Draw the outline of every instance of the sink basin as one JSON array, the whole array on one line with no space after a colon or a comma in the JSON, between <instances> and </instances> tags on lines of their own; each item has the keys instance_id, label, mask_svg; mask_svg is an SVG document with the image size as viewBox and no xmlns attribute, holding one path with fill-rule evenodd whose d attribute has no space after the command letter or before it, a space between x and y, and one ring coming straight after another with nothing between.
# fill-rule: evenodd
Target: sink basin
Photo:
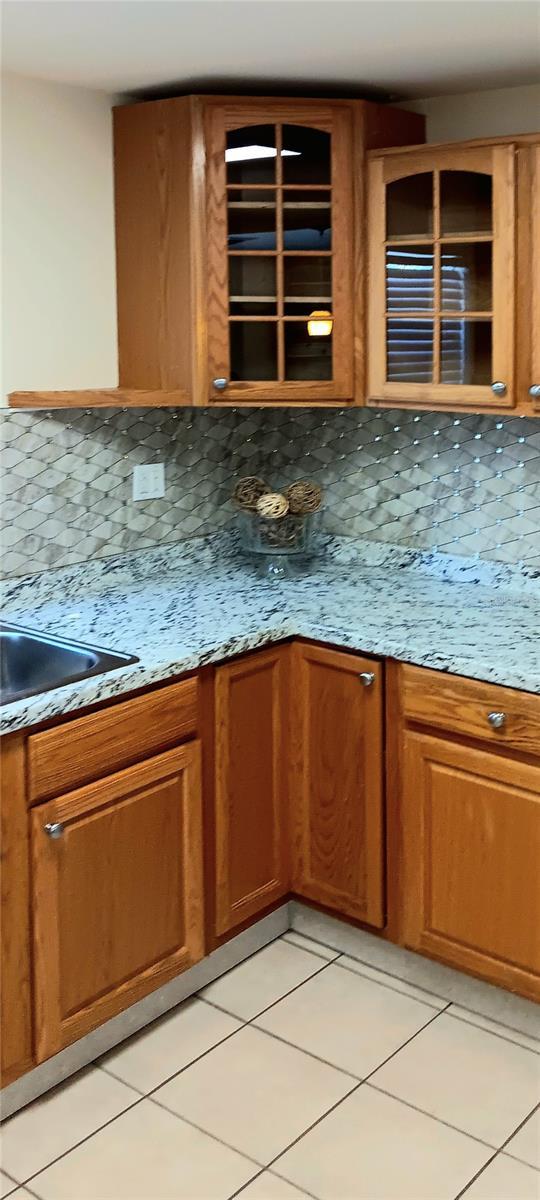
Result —
<instances>
[{"instance_id":1,"label":"sink basin","mask_svg":"<svg viewBox=\"0 0 540 1200\"><path fill-rule=\"evenodd\" d=\"M0 684L3 703L8 703L102 673L138 661L136 656L113 652L21 628L3 622L0 626Z\"/></svg>"}]
</instances>

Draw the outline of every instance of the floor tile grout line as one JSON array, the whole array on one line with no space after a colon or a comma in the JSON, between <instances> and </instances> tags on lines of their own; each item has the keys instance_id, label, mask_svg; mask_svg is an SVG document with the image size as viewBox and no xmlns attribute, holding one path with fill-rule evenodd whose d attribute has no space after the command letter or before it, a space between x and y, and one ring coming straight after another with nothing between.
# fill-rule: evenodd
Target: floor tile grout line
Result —
<instances>
[{"instance_id":1,"label":"floor tile grout line","mask_svg":"<svg viewBox=\"0 0 540 1200\"><path fill-rule=\"evenodd\" d=\"M279 1042L280 1044L285 1045L302 1054L307 1054L309 1057L336 1072L341 1074L357 1083L363 1082L363 1078L333 1063L310 1051L308 1051L283 1037L273 1032L258 1026L254 1022L250 1022L247 1026L258 1032Z\"/></svg>"},{"instance_id":2,"label":"floor tile grout line","mask_svg":"<svg viewBox=\"0 0 540 1200\"><path fill-rule=\"evenodd\" d=\"M540 1167L522 1158L515 1154L511 1154L508 1150L505 1150L500 1153L504 1153L505 1157L510 1158L514 1161L518 1162L522 1165L527 1166L534 1170L540 1175ZM513 1134L512 1137L516 1135Z\"/></svg>"},{"instance_id":3,"label":"floor tile grout line","mask_svg":"<svg viewBox=\"0 0 540 1200\"><path fill-rule=\"evenodd\" d=\"M450 1012L447 1013L448 1017L469 1026L471 1025L481 1031L491 1035L536 1055L540 1057L540 1043L538 1050L534 1047L525 1045L524 1043L508 1036L493 1029L490 1029L473 1021L469 1021L460 1014ZM523 1037L530 1038L530 1040L535 1040L529 1035L523 1034ZM477 1014L480 1018L483 1014ZM507 1029L510 1027L502 1027ZM489 1018L484 1019L489 1021Z\"/></svg>"},{"instance_id":4,"label":"floor tile grout line","mask_svg":"<svg viewBox=\"0 0 540 1200\"><path fill-rule=\"evenodd\" d=\"M455 1005L459 1007L465 1011L484 1019L493 1021L494 1024L499 1024L504 1029L509 1029L517 1034L521 1034L525 1037L533 1037L524 1031L488 1016L476 1009L472 1008L457 1000L454 1000L437 992L428 990L421 985L412 982L401 975L393 973L384 968L375 965L366 960L359 958L349 951L337 950L335 946L307 934L301 934L311 940L325 946L328 949L336 952L339 957L347 957L371 969L387 976L391 979L397 979L404 983L421 991L425 991L427 995L431 995L444 1002L446 1006ZM302 932L291 925L290 930L299 934ZM486 986L497 986L487 984ZM460 1019L465 1021L465 1017ZM480 984L484 981L478 981Z\"/></svg>"},{"instance_id":5,"label":"floor tile grout line","mask_svg":"<svg viewBox=\"0 0 540 1200\"><path fill-rule=\"evenodd\" d=\"M356 1092L363 1085L361 1080L347 1092L346 1095L337 1100L337 1101L281 1151L262 1168L261 1174L265 1171L275 1174L286 1182L291 1183L285 1176L280 1176L277 1172L271 1171L274 1164L299 1142L336 1109ZM243 1186L228 1199L235 1200L235 1197L241 1193L247 1185L241 1185Z\"/></svg>"},{"instance_id":6,"label":"floor tile grout line","mask_svg":"<svg viewBox=\"0 0 540 1200\"><path fill-rule=\"evenodd\" d=\"M465 1186L454 1198L454 1200L460 1200L467 1192L472 1185L485 1171L494 1161L497 1157L503 1153L506 1146L517 1134L521 1129L540 1107L540 1104L536 1104L523 1120L512 1132L509 1136L495 1152L491 1157L468 1182Z\"/></svg>"},{"instance_id":7,"label":"floor tile grout line","mask_svg":"<svg viewBox=\"0 0 540 1200\"><path fill-rule=\"evenodd\" d=\"M328 1116L336 1109L360 1089L370 1079L372 1075L403 1049L403 1047L413 1040L429 1025L436 1021L441 1014L438 1010L433 1017L423 1026L418 1030L380 1064L345 1095L315 1121L272 1160L267 1164L266 1169L271 1171L272 1167L295 1145L304 1137L308 1134ZM289 1182L284 1175L282 1178Z\"/></svg>"},{"instance_id":8,"label":"floor tile grout line","mask_svg":"<svg viewBox=\"0 0 540 1200\"><path fill-rule=\"evenodd\" d=\"M243 1020L245 1024L250 1024L295 992L306 983L319 976L325 970L332 965L332 961L320 960L323 964L318 970L314 971L304 979L277 998L277 999L249 1018L235 1018ZM235 1014L226 1009L221 1008L220 1010L230 1016L235 1016ZM219 1007L214 1001L206 999L205 1002L215 1007ZM198 998L205 999L201 994Z\"/></svg>"},{"instance_id":9,"label":"floor tile grout line","mask_svg":"<svg viewBox=\"0 0 540 1200\"><path fill-rule=\"evenodd\" d=\"M254 1158L246 1152L231 1144L225 1141L217 1135L209 1131L189 1118L171 1109L165 1104L153 1098L149 1098L151 1103L163 1111L192 1127L205 1136L216 1142L243 1158L261 1170L265 1169L264 1165L257 1159Z\"/></svg>"},{"instance_id":10,"label":"floor tile grout line","mask_svg":"<svg viewBox=\"0 0 540 1200\"><path fill-rule=\"evenodd\" d=\"M143 1098L151 1098L156 1091L170 1082L185 1071L205 1057L215 1049L229 1040L237 1034L246 1026L247 1022L234 1018L240 1022L238 1028L233 1030L217 1041L181 1067L171 1075L167 1077L148 1091L141 1092L141 1089L132 1084L126 1084L126 1081L119 1076L115 1075L111 1070L101 1066L99 1068L126 1086L131 1087ZM219 1011L226 1013L224 1009ZM226 1015L233 1016L227 1013Z\"/></svg>"},{"instance_id":11,"label":"floor tile grout line","mask_svg":"<svg viewBox=\"0 0 540 1200\"><path fill-rule=\"evenodd\" d=\"M292 940L288 936L289 933L297 933L297 936L308 941L313 941L294 930L290 929L281 935L282 940L298 949L302 950L307 953L311 953L314 957L321 958L330 963L341 956L341 952L337 951L332 951L334 957L333 959L329 959L323 954L311 949L310 947L305 947ZM314 942L315 945L322 945L322 943Z\"/></svg>"},{"instance_id":12,"label":"floor tile grout line","mask_svg":"<svg viewBox=\"0 0 540 1200\"><path fill-rule=\"evenodd\" d=\"M62 1160L74 1150L78 1148L120 1118L143 1102L147 1098L137 1092L137 1099L120 1112L116 1114L103 1124L48 1162L37 1171L33 1172L26 1178L19 1182L18 1186L27 1188L29 1183L34 1180L51 1166ZM88 1064L89 1067L94 1064Z\"/></svg>"},{"instance_id":13,"label":"floor tile grout line","mask_svg":"<svg viewBox=\"0 0 540 1200\"><path fill-rule=\"evenodd\" d=\"M392 986L384 981L380 981L373 978L342 963L338 959L328 964L339 967L341 969L384 988L408 999L414 1000L418 1003L438 1012L443 1011L446 1006L443 1001L443 1009L427 1000L412 995Z\"/></svg>"},{"instance_id":14,"label":"floor tile grout line","mask_svg":"<svg viewBox=\"0 0 540 1200\"><path fill-rule=\"evenodd\" d=\"M496 1151L497 1147L474 1134L470 1133L469 1131L455 1125L441 1117L435 1115L427 1110L422 1108L386 1089L365 1080L366 1085L377 1092L406 1105L406 1106L440 1124L475 1141L489 1150Z\"/></svg>"},{"instance_id":15,"label":"floor tile grout line","mask_svg":"<svg viewBox=\"0 0 540 1200\"><path fill-rule=\"evenodd\" d=\"M156 1092L165 1084L161 1084L156 1086L156 1088L145 1094L140 1094L137 1090L138 1099L121 1112L117 1114L102 1126L101 1126L72 1146L54 1159L53 1159L38 1171L28 1176L26 1180L20 1181L19 1186L26 1186L27 1183L36 1178L47 1169L76 1149L105 1128L109 1125L112 1124L127 1112L141 1103L146 1099L150 1100L150 1102L154 1103L159 1107L165 1109L165 1106L158 1101L154 1099L154 1092ZM359 1087L368 1080L375 1071L378 1070L396 1054L406 1045L416 1037L424 1029L435 1020L436 1020L440 1013L441 1012L437 1011L434 1017L423 1026L404 1043L385 1060L377 1066L377 1068L367 1076L363 1079L359 1080L352 1089L332 1107L337 1107L338 1104L341 1103ZM237 1034L244 1028L252 1024L249 1022L244 1022L239 1029L233 1031L222 1041L228 1041ZM289 1149L291 1146L308 1132L310 1132L310 1128L315 1127L313 1126L305 1131L285 1149ZM186 1119L179 1114L167 1109L165 1110L169 1112L180 1120L184 1120ZM215 1047L211 1047L200 1056L200 1058L206 1057ZM173 1076L170 1079L174 1078L188 1068L191 1064L187 1064L187 1066L183 1068ZM236 1149L237 1147L229 1146L230 1149L242 1155L243 1152ZM325 963L325 966L319 971L314 973L316 975L320 974L322 970L326 969L326 966L330 966L330 963ZM276 1161L287 1151L283 1150L272 1162ZM201 1130L201 1132L206 1133L208 1137L212 1137L215 1135L210 1134L205 1130ZM269 1169L270 1164L266 1165L263 1165L262 1169ZM324 1114L320 1119L313 1124L315 1125L319 1123L319 1120L324 1119L324 1115L328 1114ZM298 987L303 986L300 984L290 991L296 991ZM304 1051L300 1051L301 1053L305 1053L309 1054L309 1052ZM313 975L308 977L308 979L315 977ZM339 1071L340 1069L334 1067L334 1069ZM259 1030L262 1033L267 1031ZM248 1161L257 1161L251 1159ZM270 1005L269 1008L273 1007L273 1005ZM220 1139L214 1138L215 1141ZM313 1055L309 1055L310 1057L314 1057ZM223 1143L224 1145L228 1145L227 1143ZM90 1067L94 1064L89 1064ZM269 1011L266 1009L262 1011ZM298 1046L294 1048L299 1049ZM340 1073L345 1074L344 1071ZM330 1108L329 1112L333 1110ZM257 1166L261 1164L256 1163ZM278 1001L274 1002L278 1004ZM257 1018L253 1018L254 1021ZM129 1086L128 1084L123 1086ZM191 1123L188 1120L187 1123ZM248 1157L246 1154L244 1157ZM307 982L308 980L302 981ZM197 1128L201 1127L195 1126Z\"/></svg>"}]
</instances>

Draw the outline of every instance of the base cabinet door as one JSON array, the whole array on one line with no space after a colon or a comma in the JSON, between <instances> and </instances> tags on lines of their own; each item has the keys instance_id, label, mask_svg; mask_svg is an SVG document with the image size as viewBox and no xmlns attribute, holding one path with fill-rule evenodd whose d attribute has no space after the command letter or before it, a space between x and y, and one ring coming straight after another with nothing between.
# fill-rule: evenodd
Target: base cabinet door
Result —
<instances>
[{"instance_id":1,"label":"base cabinet door","mask_svg":"<svg viewBox=\"0 0 540 1200\"><path fill-rule=\"evenodd\" d=\"M424 950L457 967L462 967L531 997L540 997L540 892L538 866L540 859L540 766L425 734L407 733L405 743L402 807L405 865L404 894L404 942L413 949Z\"/></svg>"},{"instance_id":2,"label":"base cabinet door","mask_svg":"<svg viewBox=\"0 0 540 1200\"><path fill-rule=\"evenodd\" d=\"M293 856L293 889L296 893L377 927L384 925L383 804L383 665L378 661L315 646L296 643L293 650L291 705L294 716L294 743L292 760L291 813Z\"/></svg>"},{"instance_id":3,"label":"base cabinet door","mask_svg":"<svg viewBox=\"0 0 540 1200\"><path fill-rule=\"evenodd\" d=\"M35 1035L38 1062L45 1059L198 961L203 954L202 829L200 775L200 743L192 742L34 808L31 814L35 995Z\"/></svg>"},{"instance_id":4,"label":"base cabinet door","mask_svg":"<svg viewBox=\"0 0 540 1200\"><path fill-rule=\"evenodd\" d=\"M289 889L286 817L287 808L286 733L287 723L287 672L290 649L286 646L248 655L217 668L215 686L215 867L216 873L215 932L220 937L286 895Z\"/></svg>"}]
</instances>

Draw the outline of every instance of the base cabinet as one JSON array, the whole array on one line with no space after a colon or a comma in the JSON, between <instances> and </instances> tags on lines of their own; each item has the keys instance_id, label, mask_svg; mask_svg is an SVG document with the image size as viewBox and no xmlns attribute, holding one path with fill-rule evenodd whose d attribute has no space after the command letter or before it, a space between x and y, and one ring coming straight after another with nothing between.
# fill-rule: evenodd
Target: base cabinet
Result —
<instances>
[{"instance_id":1,"label":"base cabinet","mask_svg":"<svg viewBox=\"0 0 540 1200\"><path fill-rule=\"evenodd\" d=\"M34 929L35 1039L37 1061L42 1061L198 961L203 955L202 823L200 777L200 742L192 742L35 807L31 813L31 837Z\"/></svg>"},{"instance_id":2,"label":"base cabinet","mask_svg":"<svg viewBox=\"0 0 540 1200\"><path fill-rule=\"evenodd\" d=\"M293 892L377 927L384 926L383 767L383 710L384 674L382 662L299 642L293 646L292 679L292 703L294 735L291 790L292 878Z\"/></svg>"},{"instance_id":3,"label":"base cabinet","mask_svg":"<svg viewBox=\"0 0 540 1200\"><path fill-rule=\"evenodd\" d=\"M540 893L538 867L540 860L540 763L533 764L430 734L409 732L405 739L402 803L405 871L403 893L404 942L409 948L428 952L456 967L463 968L533 998L540 998Z\"/></svg>"},{"instance_id":4,"label":"base cabinet","mask_svg":"<svg viewBox=\"0 0 540 1200\"><path fill-rule=\"evenodd\" d=\"M287 702L289 646L279 646L273 649L244 656L217 669L215 684L215 866L216 875L215 931L218 936L225 934L285 896L289 890L287 811Z\"/></svg>"}]
</instances>

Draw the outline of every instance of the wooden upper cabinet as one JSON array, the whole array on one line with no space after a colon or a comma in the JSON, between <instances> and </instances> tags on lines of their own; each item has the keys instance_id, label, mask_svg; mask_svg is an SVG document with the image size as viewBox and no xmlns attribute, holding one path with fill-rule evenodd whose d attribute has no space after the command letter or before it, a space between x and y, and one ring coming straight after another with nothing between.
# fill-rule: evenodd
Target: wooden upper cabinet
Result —
<instances>
[{"instance_id":1,"label":"wooden upper cabinet","mask_svg":"<svg viewBox=\"0 0 540 1200\"><path fill-rule=\"evenodd\" d=\"M379 928L384 925L383 736L384 668L378 661L309 644L293 644L293 682L291 690L291 721L293 737L290 815L291 825L293 890L300 895Z\"/></svg>"},{"instance_id":2,"label":"wooden upper cabinet","mask_svg":"<svg viewBox=\"0 0 540 1200\"><path fill-rule=\"evenodd\" d=\"M417 114L363 101L214 97L185 97L118 107L114 114L116 216L120 388L143 390L159 393L153 402L206 404L364 403L364 221L363 217L365 154L372 147L421 140L425 121Z\"/></svg>"},{"instance_id":3,"label":"wooden upper cabinet","mask_svg":"<svg viewBox=\"0 0 540 1200\"><path fill-rule=\"evenodd\" d=\"M530 196L531 200L530 213L532 252L529 257L532 275L531 286L531 302L528 306L525 297L523 301L523 321L531 320L531 369L528 382L529 395L534 411L540 413L540 144L532 147L529 152L530 166Z\"/></svg>"},{"instance_id":4,"label":"wooden upper cabinet","mask_svg":"<svg viewBox=\"0 0 540 1200\"><path fill-rule=\"evenodd\" d=\"M207 164L208 317L209 401L222 398L230 402L317 400L351 401L353 397L353 145L352 110L313 104L254 104L209 107L206 122Z\"/></svg>"},{"instance_id":5,"label":"wooden upper cabinet","mask_svg":"<svg viewBox=\"0 0 540 1200\"><path fill-rule=\"evenodd\" d=\"M192 742L32 808L31 817L35 1005L34 1024L37 1060L42 1061L198 961L203 956L202 823L200 776L200 742Z\"/></svg>"},{"instance_id":6,"label":"wooden upper cabinet","mask_svg":"<svg viewBox=\"0 0 540 1200\"><path fill-rule=\"evenodd\" d=\"M520 401L515 384L516 277L516 146L508 142L501 144L429 147L373 157L369 166L368 230L369 234L369 360L368 403L505 411L516 407Z\"/></svg>"}]
</instances>

